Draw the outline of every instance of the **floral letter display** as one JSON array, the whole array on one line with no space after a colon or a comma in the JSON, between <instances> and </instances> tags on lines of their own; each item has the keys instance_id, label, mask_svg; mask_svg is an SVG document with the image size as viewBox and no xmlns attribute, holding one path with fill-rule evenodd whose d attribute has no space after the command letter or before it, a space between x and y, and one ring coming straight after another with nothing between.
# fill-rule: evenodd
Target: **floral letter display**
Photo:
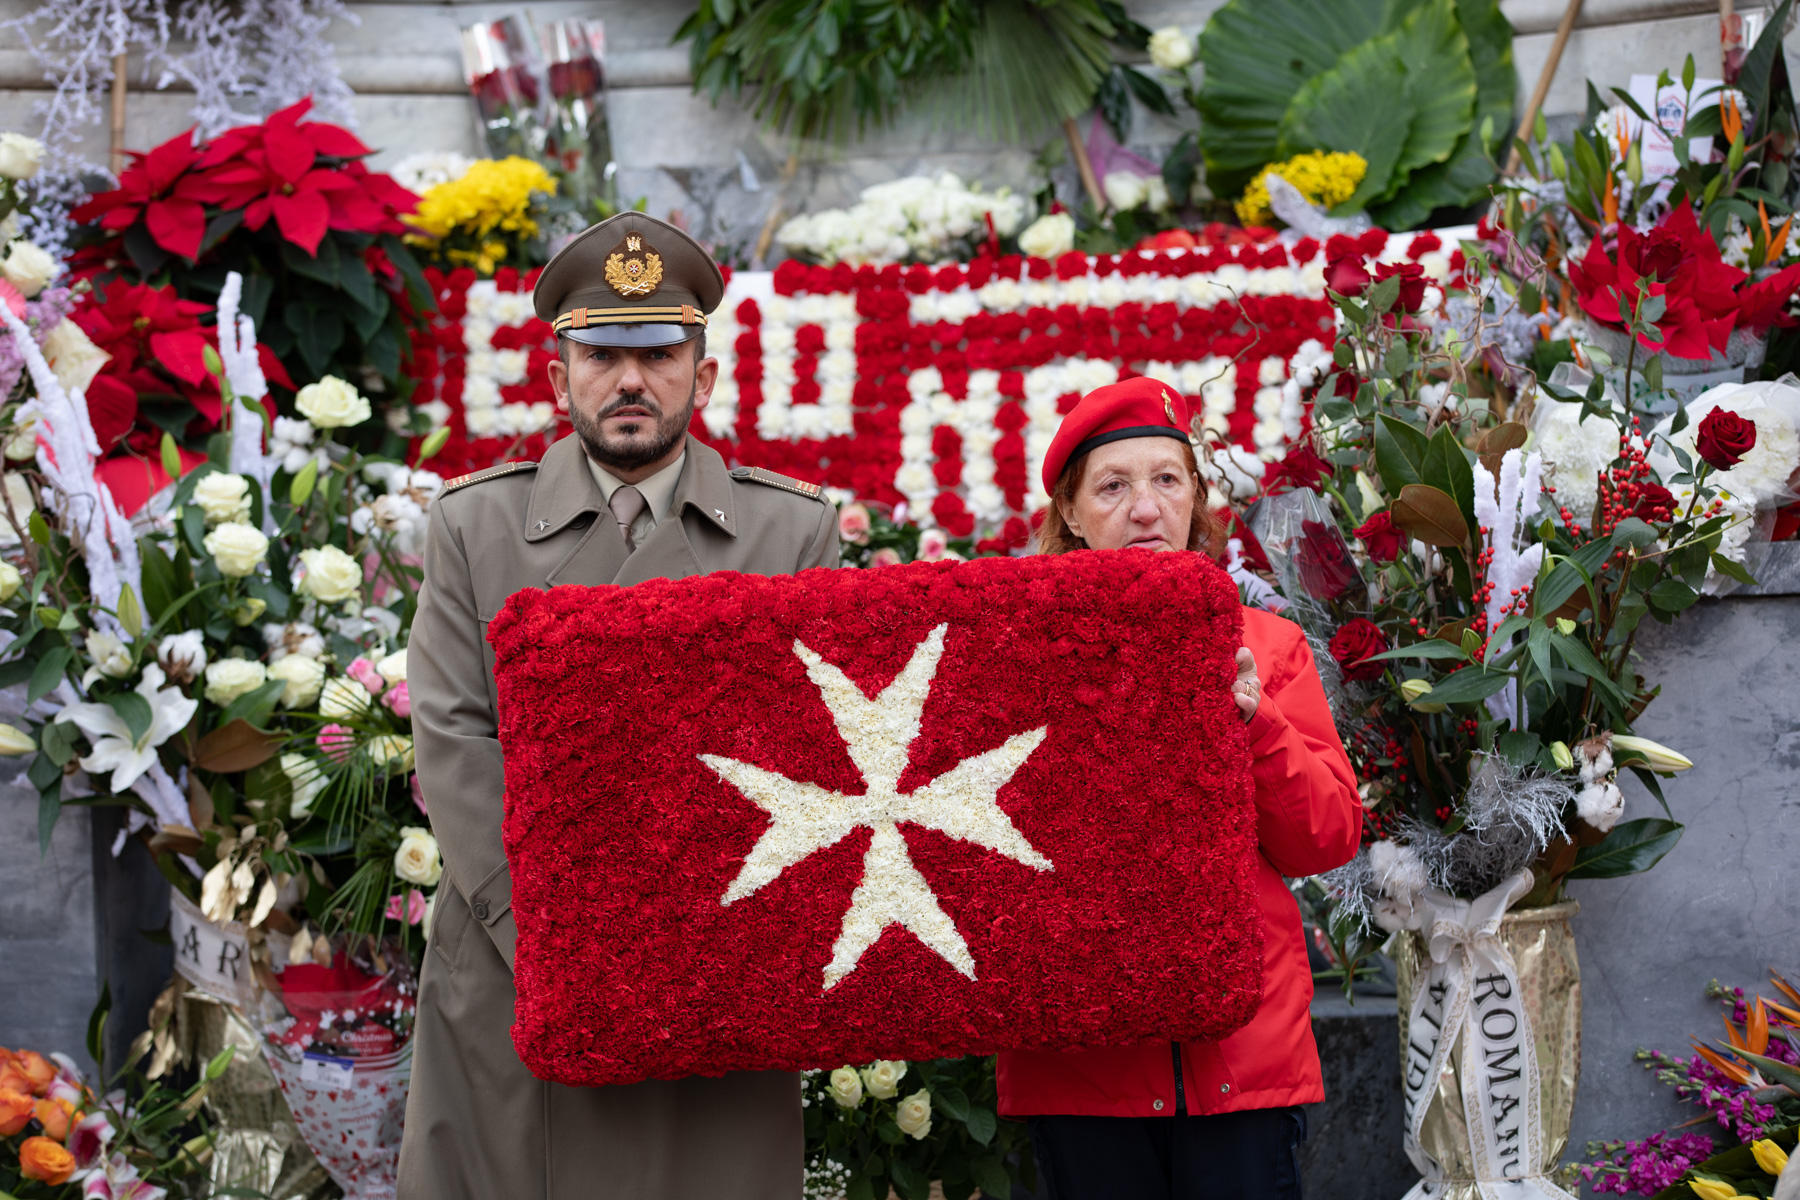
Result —
<instances>
[{"instance_id":1,"label":"floral letter display","mask_svg":"<svg viewBox=\"0 0 1800 1200\"><path fill-rule=\"evenodd\" d=\"M492 623L507 774L506 838L518 930L516 1047L539 1077L582 1087L748 1069L799 1069L865 1061L1222 1036L1246 1022L1261 1002L1261 929L1253 894L1255 838L1247 739L1229 694L1241 632L1236 588L1203 556L1122 551L767 577L722 574L614 587L519 592Z\"/></svg>"}]
</instances>

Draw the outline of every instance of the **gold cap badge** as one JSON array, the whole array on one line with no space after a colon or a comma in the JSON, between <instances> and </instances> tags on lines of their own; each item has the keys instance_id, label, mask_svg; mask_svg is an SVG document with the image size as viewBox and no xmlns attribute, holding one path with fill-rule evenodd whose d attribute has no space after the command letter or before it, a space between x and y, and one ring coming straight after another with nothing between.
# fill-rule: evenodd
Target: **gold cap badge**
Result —
<instances>
[{"instance_id":1,"label":"gold cap badge","mask_svg":"<svg viewBox=\"0 0 1800 1200\"><path fill-rule=\"evenodd\" d=\"M620 297L641 297L653 295L660 285L663 275L663 259L644 240L640 234L631 233L615 246L606 259L604 270L604 279Z\"/></svg>"},{"instance_id":2,"label":"gold cap badge","mask_svg":"<svg viewBox=\"0 0 1800 1200\"><path fill-rule=\"evenodd\" d=\"M1173 400L1166 388L1161 393L1167 418L1172 426L1180 429L1180 423L1176 417Z\"/></svg>"}]
</instances>

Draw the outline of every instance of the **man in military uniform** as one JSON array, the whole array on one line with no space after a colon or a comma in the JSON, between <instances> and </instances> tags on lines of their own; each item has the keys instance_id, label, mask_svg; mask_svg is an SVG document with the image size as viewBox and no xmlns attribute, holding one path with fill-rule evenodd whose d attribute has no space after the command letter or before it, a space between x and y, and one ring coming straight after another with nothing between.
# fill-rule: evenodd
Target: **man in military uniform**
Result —
<instances>
[{"instance_id":1,"label":"man in military uniform","mask_svg":"<svg viewBox=\"0 0 1800 1200\"><path fill-rule=\"evenodd\" d=\"M692 414L707 404L720 364L705 355L705 321L724 294L720 272L702 248L671 224L629 212L590 228L551 260L535 288L535 310L558 331L559 359L548 367L559 405L575 427L536 464L510 463L449 482L432 509L422 597L409 647L418 772L445 862L419 989L412 1082L399 1169L400 1200L599 1197L760 1200L800 1196L802 1134L798 1077L770 1071L582 1090L539 1080L520 1062L513 1045L515 928L502 832L504 780L488 624L514 590L569 585L627 584L721 570L774 574L838 564L837 515L817 487L749 467L728 470L720 455L686 433Z\"/></svg>"}]
</instances>

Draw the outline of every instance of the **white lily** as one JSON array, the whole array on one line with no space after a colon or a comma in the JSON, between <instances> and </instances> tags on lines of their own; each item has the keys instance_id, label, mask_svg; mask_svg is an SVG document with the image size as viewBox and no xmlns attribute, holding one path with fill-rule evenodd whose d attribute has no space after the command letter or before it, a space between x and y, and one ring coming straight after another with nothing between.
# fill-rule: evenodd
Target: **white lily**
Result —
<instances>
[{"instance_id":1,"label":"white lily","mask_svg":"<svg viewBox=\"0 0 1800 1200\"><path fill-rule=\"evenodd\" d=\"M93 743L93 752L79 761L82 768L94 775L111 770L110 791L121 795L157 761L156 748L187 725L192 718L199 702L183 695L176 687L163 687L165 677L161 668L153 663L145 666L141 683L134 690L151 704L152 720L143 734L134 740L125 721L110 705L88 702L67 706L59 717L77 724Z\"/></svg>"}]
</instances>

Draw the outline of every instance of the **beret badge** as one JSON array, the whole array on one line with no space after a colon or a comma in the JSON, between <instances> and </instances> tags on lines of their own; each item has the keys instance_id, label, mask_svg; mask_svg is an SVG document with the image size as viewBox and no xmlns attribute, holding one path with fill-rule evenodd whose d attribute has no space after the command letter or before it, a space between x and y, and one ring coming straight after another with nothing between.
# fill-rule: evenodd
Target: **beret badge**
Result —
<instances>
[{"instance_id":1,"label":"beret badge","mask_svg":"<svg viewBox=\"0 0 1800 1200\"><path fill-rule=\"evenodd\" d=\"M609 253L604 270L604 279L620 297L645 297L656 293L663 276L663 262L661 256L645 243L640 234L629 234Z\"/></svg>"}]
</instances>

